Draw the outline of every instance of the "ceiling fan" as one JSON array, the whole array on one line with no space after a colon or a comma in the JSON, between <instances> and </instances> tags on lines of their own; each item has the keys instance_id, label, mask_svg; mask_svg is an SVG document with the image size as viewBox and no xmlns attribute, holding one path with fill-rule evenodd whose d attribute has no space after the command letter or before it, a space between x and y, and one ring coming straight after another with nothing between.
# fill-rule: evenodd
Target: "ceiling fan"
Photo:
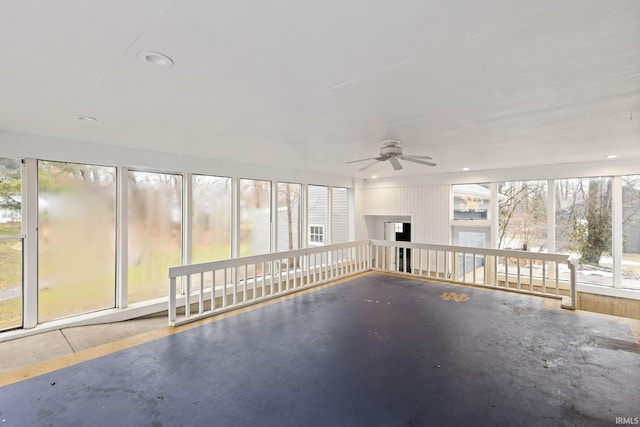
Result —
<instances>
[{"instance_id":1,"label":"ceiling fan","mask_svg":"<svg viewBox=\"0 0 640 427\"><path fill-rule=\"evenodd\" d=\"M432 162L424 160L423 159L432 160L432 157L424 155L403 155L402 148L399 141L395 140L386 140L382 142L382 146L378 157L368 158L346 162L346 164L359 162L369 160L375 160L375 161L358 170L360 171L364 170L372 166L378 162L389 160L394 170L399 170L404 169L398 159L404 160L429 166L436 166L436 164Z\"/></svg>"}]
</instances>

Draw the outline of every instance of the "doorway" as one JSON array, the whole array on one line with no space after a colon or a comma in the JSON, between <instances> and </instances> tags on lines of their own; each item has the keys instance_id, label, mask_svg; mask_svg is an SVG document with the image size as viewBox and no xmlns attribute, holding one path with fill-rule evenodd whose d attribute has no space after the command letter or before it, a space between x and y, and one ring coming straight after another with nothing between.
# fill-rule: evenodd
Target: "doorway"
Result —
<instances>
[{"instance_id":1,"label":"doorway","mask_svg":"<svg viewBox=\"0 0 640 427\"><path fill-rule=\"evenodd\" d=\"M411 242L411 222L385 222L385 240L400 242ZM403 272L411 272L411 249L407 248L398 248L398 251L393 256L389 255L388 264L392 270Z\"/></svg>"}]
</instances>

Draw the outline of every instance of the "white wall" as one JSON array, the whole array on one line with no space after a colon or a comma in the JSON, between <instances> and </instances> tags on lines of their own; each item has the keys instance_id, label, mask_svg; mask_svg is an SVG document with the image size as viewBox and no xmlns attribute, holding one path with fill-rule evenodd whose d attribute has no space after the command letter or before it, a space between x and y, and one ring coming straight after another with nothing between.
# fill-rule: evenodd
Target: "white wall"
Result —
<instances>
[{"instance_id":1,"label":"white wall","mask_svg":"<svg viewBox=\"0 0 640 427\"><path fill-rule=\"evenodd\" d=\"M368 180L365 185L364 206L365 220L370 237L379 239L383 238L383 221L395 221L402 222L409 218L412 225L411 242L442 244L449 244L449 216L450 206L448 185L383 186L371 187Z\"/></svg>"},{"instance_id":2,"label":"white wall","mask_svg":"<svg viewBox=\"0 0 640 427\"><path fill-rule=\"evenodd\" d=\"M362 216L368 238L383 239L383 222L397 217L412 217L412 242L439 244L450 244L450 213L451 207L450 184L496 182L514 180L523 180L640 174L640 160L604 160L591 163L578 163L474 172L463 172L452 174L433 174L372 180L364 180L361 198ZM360 194L356 187L356 195Z\"/></svg>"},{"instance_id":3,"label":"white wall","mask_svg":"<svg viewBox=\"0 0 640 427\"><path fill-rule=\"evenodd\" d=\"M250 165L196 157L182 156L173 154L102 145L79 141L19 133L0 131L0 156L8 158L33 158L45 160L94 164L108 166L124 166L134 169L181 173L188 172L192 173L296 183L346 187L351 188L353 182L350 178L304 172L295 170L295 164L288 170L273 168L266 165Z\"/></svg>"}]
</instances>

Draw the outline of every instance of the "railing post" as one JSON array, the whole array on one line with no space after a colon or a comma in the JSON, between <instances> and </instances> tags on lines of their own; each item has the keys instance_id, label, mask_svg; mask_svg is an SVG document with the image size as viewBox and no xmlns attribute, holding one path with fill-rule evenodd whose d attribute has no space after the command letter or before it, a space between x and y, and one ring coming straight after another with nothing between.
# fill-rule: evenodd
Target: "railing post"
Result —
<instances>
[{"instance_id":1,"label":"railing post","mask_svg":"<svg viewBox=\"0 0 640 427\"><path fill-rule=\"evenodd\" d=\"M570 271L570 299L572 300L568 304L564 298L562 301L561 307L565 309L576 310L577 308L577 299L576 276L576 262L574 259L570 258L568 262L568 266Z\"/></svg>"},{"instance_id":2,"label":"railing post","mask_svg":"<svg viewBox=\"0 0 640 427\"><path fill-rule=\"evenodd\" d=\"M169 324L175 322L176 318L176 277L170 277L169 292Z\"/></svg>"}]
</instances>

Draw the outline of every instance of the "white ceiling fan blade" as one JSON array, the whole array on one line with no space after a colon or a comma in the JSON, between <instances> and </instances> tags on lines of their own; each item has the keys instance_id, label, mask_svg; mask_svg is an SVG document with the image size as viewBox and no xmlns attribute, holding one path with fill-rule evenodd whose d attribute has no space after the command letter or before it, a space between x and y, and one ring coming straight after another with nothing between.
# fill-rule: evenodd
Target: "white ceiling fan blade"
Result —
<instances>
[{"instance_id":1,"label":"white ceiling fan blade","mask_svg":"<svg viewBox=\"0 0 640 427\"><path fill-rule=\"evenodd\" d=\"M363 159L357 160L345 162L345 164L355 163L364 161L369 160L373 160L378 158L365 158Z\"/></svg>"},{"instance_id":2,"label":"white ceiling fan blade","mask_svg":"<svg viewBox=\"0 0 640 427\"><path fill-rule=\"evenodd\" d=\"M402 166L396 157L391 157L389 160L393 167L395 171L403 169L402 168Z\"/></svg>"},{"instance_id":3,"label":"white ceiling fan blade","mask_svg":"<svg viewBox=\"0 0 640 427\"><path fill-rule=\"evenodd\" d=\"M412 162L430 166L436 166L436 163L420 160L415 158L411 156L406 156L402 155L398 157L402 158L401 159Z\"/></svg>"},{"instance_id":4,"label":"white ceiling fan blade","mask_svg":"<svg viewBox=\"0 0 640 427\"><path fill-rule=\"evenodd\" d=\"M425 155L404 155L404 157L408 157L420 159L427 159L432 160L433 158L429 156Z\"/></svg>"},{"instance_id":5,"label":"white ceiling fan blade","mask_svg":"<svg viewBox=\"0 0 640 427\"><path fill-rule=\"evenodd\" d=\"M378 164L378 160L375 161L360 169L357 171L362 171L376 164L377 162Z\"/></svg>"}]
</instances>

